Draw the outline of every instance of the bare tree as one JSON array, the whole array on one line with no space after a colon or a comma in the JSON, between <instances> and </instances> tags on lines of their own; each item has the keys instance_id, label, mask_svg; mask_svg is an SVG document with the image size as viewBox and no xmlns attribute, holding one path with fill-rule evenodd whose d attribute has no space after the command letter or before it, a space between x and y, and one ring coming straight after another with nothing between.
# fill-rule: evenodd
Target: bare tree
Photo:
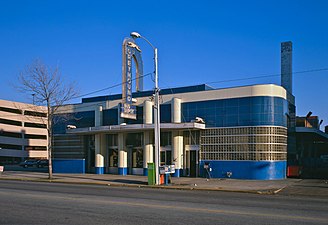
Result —
<instances>
[{"instance_id":1,"label":"bare tree","mask_svg":"<svg viewBox=\"0 0 328 225\"><path fill-rule=\"evenodd\" d=\"M59 67L57 66L53 68L43 63L40 59L35 59L31 64L26 66L24 70L19 74L19 78L20 84L19 89L26 93L33 94L34 100L35 105L42 105L47 107L47 115L48 115L46 119L48 135L48 147L49 169L49 179L52 179L52 165L53 135L54 115L60 106L63 106L64 103L72 99L77 96L77 92L73 83L68 84L64 84Z\"/></svg>"}]
</instances>

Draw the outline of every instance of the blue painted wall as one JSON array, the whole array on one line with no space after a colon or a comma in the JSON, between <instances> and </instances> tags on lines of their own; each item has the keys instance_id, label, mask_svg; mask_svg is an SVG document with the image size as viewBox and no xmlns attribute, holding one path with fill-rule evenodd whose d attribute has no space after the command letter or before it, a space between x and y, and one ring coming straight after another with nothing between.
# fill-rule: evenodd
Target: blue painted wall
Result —
<instances>
[{"instance_id":1,"label":"blue painted wall","mask_svg":"<svg viewBox=\"0 0 328 225\"><path fill-rule=\"evenodd\" d=\"M235 179L246 179L267 180L271 180L286 179L286 169L287 161L215 161L207 160L205 161L200 161L200 177L206 177L208 176L207 172L204 168L204 162L209 163L209 168L208 172L211 178L229 178L227 173L231 173L230 178Z\"/></svg>"},{"instance_id":2,"label":"blue painted wall","mask_svg":"<svg viewBox=\"0 0 328 225\"><path fill-rule=\"evenodd\" d=\"M104 174L105 168L106 167L95 167L95 173L98 174Z\"/></svg>"},{"instance_id":3,"label":"blue painted wall","mask_svg":"<svg viewBox=\"0 0 328 225\"><path fill-rule=\"evenodd\" d=\"M54 159L53 162L53 172L56 173L85 173L85 159Z\"/></svg>"},{"instance_id":4,"label":"blue painted wall","mask_svg":"<svg viewBox=\"0 0 328 225\"><path fill-rule=\"evenodd\" d=\"M128 173L128 168L124 167L119 167L118 170L118 174L121 175L126 176Z\"/></svg>"}]
</instances>

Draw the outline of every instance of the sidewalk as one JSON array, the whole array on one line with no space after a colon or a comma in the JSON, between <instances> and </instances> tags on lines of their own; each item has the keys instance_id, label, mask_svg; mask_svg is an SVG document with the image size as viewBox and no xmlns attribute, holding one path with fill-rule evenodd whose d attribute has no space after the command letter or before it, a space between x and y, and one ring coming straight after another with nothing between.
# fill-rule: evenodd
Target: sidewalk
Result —
<instances>
[{"instance_id":1,"label":"sidewalk","mask_svg":"<svg viewBox=\"0 0 328 225\"><path fill-rule=\"evenodd\" d=\"M111 186L125 186L145 188L158 188L175 189L192 190L219 191L242 192L262 194L275 194L287 187L294 186L303 180L297 179L273 180L266 181L260 180L246 180L224 179L213 179L197 178L179 177L181 178L172 177L172 183L168 185L153 186L147 185L147 176L140 176L132 175L124 176L109 174L98 175L96 174L54 174L52 181L48 180L48 173L17 171L6 171L0 175L0 180L20 180L25 181L48 182L80 184L104 185Z\"/></svg>"}]
</instances>

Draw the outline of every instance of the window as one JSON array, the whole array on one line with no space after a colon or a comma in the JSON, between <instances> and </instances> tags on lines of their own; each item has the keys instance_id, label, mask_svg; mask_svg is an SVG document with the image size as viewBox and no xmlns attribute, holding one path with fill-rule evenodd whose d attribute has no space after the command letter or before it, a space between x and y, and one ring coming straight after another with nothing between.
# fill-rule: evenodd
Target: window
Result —
<instances>
[{"instance_id":1,"label":"window","mask_svg":"<svg viewBox=\"0 0 328 225\"><path fill-rule=\"evenodd\" d=\"M53 118L53 130L54 134L65 134L67 125L74 125L78 128L93 127L95 126L95 112L93 111L87 111L83 112L72 113L60 114L55 114Z\"/></svg>"},{"instance_id":2,"label":"window","mask_svg":"<svg viewBox=\"0 0 328 225\"><path fill-rule=\"evenodd\" d=\"M243 127L241 128L226 128L208 129L201 131L201 160L286 160L287 154L287 129L279 127Z\"/></svg>"},{"instance_id":3,"label":"window","mask_svg":"<svg viewBox=\"0 0 328 225\"><path fill-rule=\"evenodd\" d=\"M182 103L181 107L182 113L182 122L189 122L197 116L202 117L206 123L206 127L229 127L233 126L268 125L287 126L287 122L285 114L289 108L286 106L287 100L278 97L262 96L250 97L215 100L206 101L202 102Z\"/></svg>"},{"instance_id":4,"label":"window","mask_svg":"<svg viewBox=\"0 0 328 225\"><path fill-rule=\"evenodd\" d=\"M110 148L108 151L109 159L109 167L117 167L118 165L118 151L119 150L115 149Z\"/></svg>"},{"instance_id":5,"label":"window","mask_svg":"<svg viewBox=\"0 0 328 225\"><path fill-rule=\"evenodd\" d=\"M135 168L143 168L143 149L141 148L133 148L132 160L133 164L132 167Z\"/></svg>"},{"instance_id":6,"label":"window","mask_svg":"<svg viewBox=\"0 0 328 225\"><path fill-rule=\"evenodd\" d=\"M172 144L172 136L171 132L161 132L160 141L161 142L160 145L163 146L171 146Z\"/></svg>"},{"instance_id":7,"label":"window","mask_svg":"<svg viewBox=\"0 0 328 225\"><path fill-rule=\"evenodd\" d=\"M103 110L103 125L118 125L118 109L116 108L112 109Z\"/></svg>"}]
</instances>

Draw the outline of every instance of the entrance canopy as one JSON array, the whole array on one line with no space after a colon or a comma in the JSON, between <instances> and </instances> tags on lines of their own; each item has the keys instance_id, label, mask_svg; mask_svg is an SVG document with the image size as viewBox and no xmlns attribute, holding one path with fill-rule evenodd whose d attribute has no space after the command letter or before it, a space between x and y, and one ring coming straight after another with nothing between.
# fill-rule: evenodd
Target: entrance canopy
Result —
<instances>
[{"instance_id":1,"label":"entrance canopy","mask_svg":"<svg viewBox=\"0 0 328 225\"><path fill-rule=\"evenodd\" d=\"M65 132L68 134L87 134L108 133L133 132L138 132L150 130L154 130L154 124L124 124L120 125L104 126L91 127L83 128L69 129ZM160 124L160 129L163 130L182 130L186 129L199 130L205 129L205 124L199 123L190 122L188 123L166 123Z\"/></svg>"}]
</instances>

